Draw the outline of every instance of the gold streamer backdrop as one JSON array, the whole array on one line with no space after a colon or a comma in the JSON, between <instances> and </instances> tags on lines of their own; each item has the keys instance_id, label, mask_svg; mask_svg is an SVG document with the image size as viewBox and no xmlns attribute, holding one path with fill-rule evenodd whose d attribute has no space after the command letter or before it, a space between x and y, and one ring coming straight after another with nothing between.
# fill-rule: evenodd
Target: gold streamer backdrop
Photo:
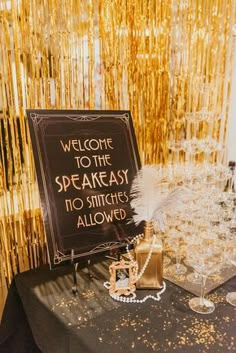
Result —
<instances>
[{"instance_id":1,"label":"gold streamer backdrop","mask_svg":"<svg viewBox=\"0 0 236 353\"><path fill-rule=\"evenodd\" d=\"M85 0L0 0L0 154L0 290L8 286L15 273L46 263L45 237L42 222L38 192L28 129L25 116L25 108L102 109L130 109L133 117L142 163L167 163L169 156L167 140L191 137L187 135L185 113L198 111L204 105L209 110L223 117L212 131L214 137L223 141L227 124L227 106L229 93L232 52L232 26L235 21L235 0ZM206 129L203 123L198 134L203 134Z\"/></svg>"}]
</instances>

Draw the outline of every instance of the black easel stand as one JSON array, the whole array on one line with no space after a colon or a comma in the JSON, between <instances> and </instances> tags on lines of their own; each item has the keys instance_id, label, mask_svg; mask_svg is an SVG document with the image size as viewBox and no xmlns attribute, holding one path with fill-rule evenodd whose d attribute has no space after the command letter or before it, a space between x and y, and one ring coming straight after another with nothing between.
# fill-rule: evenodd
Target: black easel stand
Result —
<instances>
[{"instance_id":1,"label":"black easel stand","mask_svg":"<svg viewBox=\"0 0 236 353\"><path fill-rule=\"evenodd\" d=\"M90 270L91 261L90 258L87 262L87 273L89 278L92 279L93 277L93 276Z\"/></svg>"},{"instance_id":2,"label":"black easel stand","mask_svg":"<svg viewBox=\"0 0 236 353\"><path fill-rule=\"evenodd\" d=\"M78 293L77 282L77 275L78 263L75 263L74 260L74 251L72 248L71 253L71 262L73 274L73 282L72 291L73 295L76 295Z\"/></svg>"}]
</instances>

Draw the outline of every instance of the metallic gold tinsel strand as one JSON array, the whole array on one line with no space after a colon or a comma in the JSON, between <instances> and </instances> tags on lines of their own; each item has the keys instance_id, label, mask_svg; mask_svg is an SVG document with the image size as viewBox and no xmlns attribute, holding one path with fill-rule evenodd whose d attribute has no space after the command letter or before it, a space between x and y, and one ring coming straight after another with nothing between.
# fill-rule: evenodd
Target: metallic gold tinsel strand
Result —
<instances>
[{"instance_id":1,"label":"metallic gold tinsel strand","mask_svg":"<svg viewBox=\"0 0 236 353\"><path fill-rule=\"evenodd\" d=\"M226 129L228 96L232 55L230 45L231 25L236 22L233 0L97 0L0 0L0 116L0 254L1 258L0 279L0 288L9 283L16 272L37 266L46 261L45 240L40 209L39 197L35 177L34 165L25 113L25 108L130 109L133 117L142 163L166 163L169 157L167 139L191 138L192 130L188 128L184 113L198 111L203 105L216 116L222 114L222 106L227 107L223 112L226 116L210 130L214 137L224 139L224 135L219 132ZM197 133L199 137L209 134L209 125L201 124Z\"/></svg>"}]
</instances>

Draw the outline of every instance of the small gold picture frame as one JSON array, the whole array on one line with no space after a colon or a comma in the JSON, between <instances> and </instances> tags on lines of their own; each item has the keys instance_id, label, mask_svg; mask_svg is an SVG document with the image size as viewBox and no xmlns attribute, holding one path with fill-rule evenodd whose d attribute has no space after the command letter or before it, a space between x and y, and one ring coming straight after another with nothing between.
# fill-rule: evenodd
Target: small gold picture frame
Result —
<instances>
[{"instance_id":1,"label":"small gold picture frame","mask_svg":"<svg viewBox=\"0 0 236 353\"><path fill-rule=\"evenodd\" d=\"M110 265L109 269L110 273L110 288L109 290L110 294L125 295L127 296L131 294L136 291L135 282L135 266L129 261L122 260L120 261L114 262Z\"/></svg>"}]
</instances>

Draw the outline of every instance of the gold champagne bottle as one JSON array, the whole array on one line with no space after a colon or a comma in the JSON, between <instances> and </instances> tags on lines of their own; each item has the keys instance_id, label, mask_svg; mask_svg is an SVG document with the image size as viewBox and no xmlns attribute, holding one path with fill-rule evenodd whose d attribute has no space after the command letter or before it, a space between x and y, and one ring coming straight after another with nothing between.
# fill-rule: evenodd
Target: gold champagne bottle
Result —
<instances>
[{"instance_id":1,"label":"gold champagne bottle","mask_svg":"<svg viewBox=\"0 0 236 353\"><path fill-rule=\"evenodd\" d=\"M140 279L136 283L136 289L158 289L162 288L163 284L163 253L162 246L156 239L153 244L153 222L149 221L145 223L144 232L144 238L138 241L134 249L135 254L135 258L138 264L139 272L142 270L146 263L151 247L152 251L150 259L144 272Z\"/></svg>"}]
</instances>

